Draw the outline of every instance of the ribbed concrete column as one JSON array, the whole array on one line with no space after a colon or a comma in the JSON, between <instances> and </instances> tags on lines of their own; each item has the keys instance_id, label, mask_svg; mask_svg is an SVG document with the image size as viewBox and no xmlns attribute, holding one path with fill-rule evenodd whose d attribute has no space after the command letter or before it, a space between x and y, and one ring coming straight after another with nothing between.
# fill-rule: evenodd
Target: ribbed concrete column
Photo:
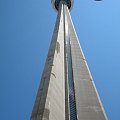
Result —
<instances>
[{"instance_id":1,"label":"ribbed concrete column","mask_svg":"<svg viewBox=\"0 0 120 120\"><path fill-rule=\"evenodd\" d=\"M48 54L45 65L40 84L38 91L33 109L31 116L31 120L107 120L103 107L98 94L96 88L89 70L87 64L86 60L83 53L78 39L74 28L68 8L71 7L69 3L73 3L73 0L57 0L58 4L59 2L59 8L57 5L58 13L58 14L56 23L54 31ZM56 0L53 0L53 4L54 2Z\"/></svg>"},{"instance_id":2,"label":"ribbed concrete column","mask_svg":"<svg viewBox=\"0 0 120 120\"><path fill-rule=\"evenodd\" d=\"M65 80L64 61L64 28L63 9L63 5L61 2L59 9L56 23L52 39L48 54L45 65L43 73L37 95L36 99L32 113L31 118L31 120L65 120Z\"/></svg>"},{"instance_id":3,"label":"ribbed concrete column","mask_svg":"<svg viewBox=\"0 0 120 120\"><path fill-rule=\"evenodd\" d=\"M77 119L80 120L107 120L107 118L106 116L102 105L93 81L92 77L88 68L86 60L83 53L78 39L76 33L70 16L69 11L67 7L65 7L65 16L67 17L68 23L69 34L71 47L72 64L73 76L75 90L75 94L77 113Z\"/></svg>"}]
</instances>

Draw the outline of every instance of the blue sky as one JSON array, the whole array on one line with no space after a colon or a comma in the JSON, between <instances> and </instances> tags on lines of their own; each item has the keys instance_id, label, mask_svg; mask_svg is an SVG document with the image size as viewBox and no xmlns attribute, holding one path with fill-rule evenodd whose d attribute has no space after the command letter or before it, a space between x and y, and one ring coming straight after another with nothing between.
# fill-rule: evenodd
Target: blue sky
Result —
<instances>
[{"instance_id":1,"label":"blue sky","mask_svg":"<svg viewBox=\"0 0 120 120\"><path fill-rule=\"evenodd\" d=\"M50 0L0 0L0 120L29 120L32 109L39 84L47 53L51 39L56 19L56 12L52 8ZM75 0L73 8L71 14L76 30L78 36L87 61L94 80L101 99L107 115L109 120L119 120L120 109L120 44L120 0L104 0L101 2L96 2L93 0Z\"/></svg>"}]
</instances>

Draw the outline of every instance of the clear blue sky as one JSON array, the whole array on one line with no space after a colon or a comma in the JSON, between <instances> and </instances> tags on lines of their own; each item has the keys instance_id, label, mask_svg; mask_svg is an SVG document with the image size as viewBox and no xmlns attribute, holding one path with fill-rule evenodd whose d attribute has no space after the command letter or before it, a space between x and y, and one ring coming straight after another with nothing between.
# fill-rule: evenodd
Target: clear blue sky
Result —
<instances>
[{"instance_id":1,"label":"clear blue sky","mask_svg":"<svg viewBox=\"0 0 120 120\"><path fill-rule=\"evenodd\" d=\"M0 120L29 120L32 109L39 84L47 53L51 39L54 26L56 19L56 12L52 8L50 0L0 0ZM109 120L120 120L120 0L104 0L101 2L96 2L93 0L75 0L73 9L71 12L72 17L78 36L89 66L91 72L104 107Z\"/></svg>"}]
</instances>

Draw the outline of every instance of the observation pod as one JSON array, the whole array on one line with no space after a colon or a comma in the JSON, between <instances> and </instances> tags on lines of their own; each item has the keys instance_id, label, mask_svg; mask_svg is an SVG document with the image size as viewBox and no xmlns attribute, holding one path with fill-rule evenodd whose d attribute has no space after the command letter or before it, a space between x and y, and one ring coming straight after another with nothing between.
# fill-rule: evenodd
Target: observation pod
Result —
<instances>
[{"instance_id":1,"label":"observation pod","mask_svg":"<svg viewBox=\"0 0 120 120\"><path fill-rule=\"evenodd\" d=\"M65 3L65 5L66 3L70 11L72 9L74 0L51 0L53 7L56 11L58 11L59 5L59 4L61 1Z\"/></svg>"}]
</instances>

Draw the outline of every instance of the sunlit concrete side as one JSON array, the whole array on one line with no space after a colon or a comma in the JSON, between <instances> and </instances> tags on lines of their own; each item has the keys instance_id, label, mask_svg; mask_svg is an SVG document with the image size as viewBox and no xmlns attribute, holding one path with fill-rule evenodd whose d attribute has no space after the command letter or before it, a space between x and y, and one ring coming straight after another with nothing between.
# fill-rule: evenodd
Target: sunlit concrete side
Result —
<instances>
[{"instance_id":1,"label":"sunlit concrete side","mask_svg":"<svg viewBox=\"0 0 120 120\"><path fill-rule=\"evenodd\" d=\"M58 15L54 31L51 43L49 50L48 57L47 57L43 73L40 85L38 91L35 103L33 109L31 117L31 120L65 120L65 80L64 61L64 34L63 15L63 6L61 3L58 13Z\"/></svg>"}]
</instances>

